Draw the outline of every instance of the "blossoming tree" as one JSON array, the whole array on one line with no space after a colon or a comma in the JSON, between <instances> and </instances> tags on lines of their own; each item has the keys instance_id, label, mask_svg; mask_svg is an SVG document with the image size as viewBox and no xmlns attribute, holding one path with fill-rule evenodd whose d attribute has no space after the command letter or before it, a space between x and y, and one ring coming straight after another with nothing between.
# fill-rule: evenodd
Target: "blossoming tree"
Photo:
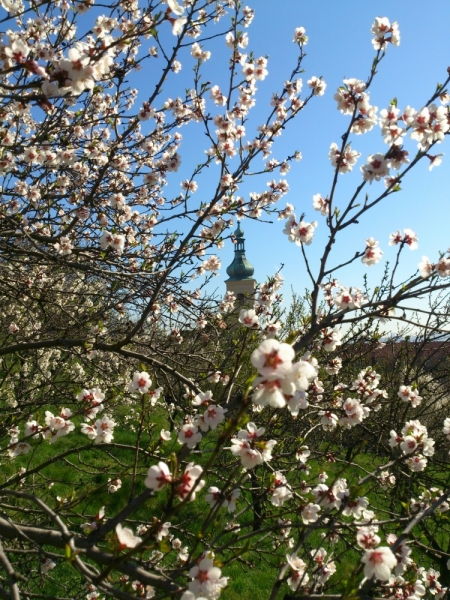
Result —
<instances>
[{"instance_id":1,"label":"blossoming tree","mask_svg":"<svg viewBox=\"0 0 450 600\"><path fill-rule=\"evenodd\" d=\"M233 578L253 578L256 569L271 579L259 593L265 598L334 596L415 598L447 595L449 576L443 570L450 555L446 515L450 485L445 467L450 430L445 393L440 396L438 425L432 397L436 390L423 374L411 377L412 360L393 389L369 363L359 367L347 357L359 347L359 362L373 356L385 321L396 319L445 341L450 264L449 253L420 261L417 274L400 282L396 271L404 250L417 248L417 234L409 229L392 233L390 243L398 247L396 263L373 292L364 286L347 288L337 280L341 268L360 260L367 268L383 259L379 241L371 237L338 265L330 264L333 245L361 216L399 190L401 182L419 162L438 167L442 156L435 150L449 132L447 76L418 109L391 104L378 113L368 96L381 61L400 41L398 24L378 16L372 24L374 59L366 80L345 79L334 97L348 123L339 143L330 143L332 185L327 196L318 195L298 219L291 204L278 205L290 187L285 177L299 152L278 160L269 157L283 131L326 92L326 81L312 74L302 83L308 37L301 26L292 32L297 58L273 95L265 120L256 128L252 119L258 83L268 77L268 59L251 54L248 33L254 11L234 0L124 1L95 6L92 0L44 2L1 0L2 20L8 28L1 39L0 216L1 361L0 596L7 599L84 597L213 599L232 593ZM267 213L286 220L284 232L298 248L311 283L302 311L283 324L280 306L281 273L276 273L258 288L253 309L238 305L231 292L218 299L207 284L221 267L215 250L234 241L231 227L237 219L261 219ZM186 180L176 179L183 155L183 126L189 132L200 130L207 141L203 160ZM208 44L219 36L228 50L230 71L226 89L201 78L205 62L214 59ZM316 273L307 255L319 222L304 220L313 209L329 235ZM381 133L386 149L363 160L351 144L354 135ZM172 98L163 96L163 84L174 81L185 60L195 63L191 87ZM336 185L359 162L362 180L347 203L336 205ZM271 178L264 191L241 197L238 190L251 174ZM197 201L198 177L214 165L216 183ZM149 96L136 104L138 71L149 73ZM377 198L362 197L371 183L381 182ZM364 446L376 439L379 450L370 460ZM428 309L410 302L427 297Z\"/></svg>"}]
</instances>

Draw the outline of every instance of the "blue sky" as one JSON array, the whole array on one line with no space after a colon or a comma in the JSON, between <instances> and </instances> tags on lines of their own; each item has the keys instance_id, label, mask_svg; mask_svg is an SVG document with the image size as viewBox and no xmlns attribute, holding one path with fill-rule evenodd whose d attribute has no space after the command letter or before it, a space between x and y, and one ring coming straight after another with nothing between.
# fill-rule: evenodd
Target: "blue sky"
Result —
<instances>
[{"instance_id":1,"label":"blue sky","mask_svg":"<svg viewBox=\"0 0 450 600\"><path fill-rule=\"evenodd\" d=\"M287 178L291 191L281 200L280 209L287 201L295 206L297 217L304 211L306 221L319 220L314 242L306 249L314 267L319 259L327 236L324 218L312 208L312 196L317 193L327 195L334 175L328 157L330 143L339 141L350 118L338 112L333 95L344 78L367 79L374 55L370 29L375 16L385 16L400 23L401 43L399 47L390 46L370 91L370 102L381 110L396 96L400 108L409 105L419 110L432 94L437 82L444 81L450 61L450 5L444 0L426 2L405 0L371 2L278 0L255 0L249 3L257 15L248 31L250 42L246 52L253 51L256 56L268 56L268 77L258 84L257 105L250 115L247 131L253 131L267 116L272 92L281 91L284 80L288 78L296 59L296 46L291 42L295 27L304 26L309 37L303 75L304 87L311 76L322 76L328 85L325 95L315 99L274 144L272 157L280 159L298 149L303 154L302 162L293 164ZM428 162L422 161L403 182L402 191L384 201L361 219L359 225L348 228L335 246L332 263L339 264L364 248L366 238L372 236L378 239L386 260L395 261L395 249L388 246L389 233L408 226L419 235L419 249L412 252L405 249L400 272L406 276L414 272L424 253L432 260L450 245L448 222L450 214L450 155L448 140L433 150L445 154L442 165L429 173ZM256 279L261 282L284 264L285 292L288 296L290 286L299 292L309 285L299 249L281 233L285 222L259 223L245 219L242 223L246 238L247 257L254 266ZM368 155L387 150L378 127L366 135L352 137L352 147L362 154L353 172L340 177L336 198L336 206L343 206L361 180L360 164L364 164ZM179 182L190 174L190 169L203 160L207 142L196 124L179 129L184 139L180 149L183 163L178 173L170 175L169 193L179 194ZM212 50L212 58L204 66L204 79L223 87L227 79L229 51L220 37L204 48ZM384 261L368 269L358 261L341 273L340 281L347 286L361 286L364 273L368 274L370 283L375 287L383 272ZM193 58L185 56L182 71L168 81L160 99L180 95L191 86ZM208 192L216 183L217 170L213 167L196 179L199 185L195 201L208 201ZM281 177L277 173L251 178L237 192L248 199L249 191L263 191L268 180ZM224 266L216 282L219 290L224 289L225 269L233 258L233 245L228 241L219 254ZM366 190L373 198L384 190L384 184L375 182ZM405 146L414 157L416 150L416 142L408 139ZM146 87L141 77L139 99L145 99ZM215 29L221 32L227 25L222 21ZM264 163L259 158L257 166L262 168Z\"/></svg>"}]
</instances>

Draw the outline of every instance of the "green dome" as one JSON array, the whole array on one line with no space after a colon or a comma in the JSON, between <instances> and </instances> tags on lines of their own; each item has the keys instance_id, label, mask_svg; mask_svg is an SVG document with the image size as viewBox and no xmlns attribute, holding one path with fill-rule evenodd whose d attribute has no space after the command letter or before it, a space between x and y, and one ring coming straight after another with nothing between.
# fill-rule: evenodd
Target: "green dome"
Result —
<instances>
[{"instance_id":1,"label":"green dome","mask_svg":"<svg viewBox=\"0 0 450 600\"><path fill-rule=\"evenodd\" d=\"M241 229L240 227L240 223L238 223L238 226L234 233L234 236L238 239L244 238L244 233Z\"/></svg>"},{"instance_id":2,"label":"green dome","mask_svg":"<svg viewBox=\"0 0 450 600\"><path fill-rule=\"evenodd\" d=\"M237 241L235 248L235 256L233 262L228 267L226 271L229 276L229 281L247 280L252 278L254 271L253 267L245 257L244 234L240 227L239 223L238 226L234 234Z\"/></svg>"}]
</instances>

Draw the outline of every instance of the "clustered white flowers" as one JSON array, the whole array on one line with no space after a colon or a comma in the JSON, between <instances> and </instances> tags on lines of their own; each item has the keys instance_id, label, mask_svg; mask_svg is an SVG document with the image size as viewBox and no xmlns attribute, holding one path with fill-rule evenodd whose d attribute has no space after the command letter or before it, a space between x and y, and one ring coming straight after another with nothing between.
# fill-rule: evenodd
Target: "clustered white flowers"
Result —
<instances>
[{"instance_id":1,"label":"clustered white flowers","mask_svg":"<svg viewBox=\"0 0 450 600\"><path fill-rule=\"evenodd\" d=\"M331 166L338 169L340 173L346 173L351 171L356 163L361 154L356 151L352 149L350 144L347 144L341 152L336 143L332 143L330 147L329 155Z\"/></svg>"},{"instance_id":2,"label":"clustered white flowers","mask_svg":"<svg viewBox=\"0 0 450 600\"><path fill-rule=\"evenodd\" d=\"M341 285L340 287L336 286L338 293L334 294L334 298L331 294L328 294L326 299L331 301L340 310L361 308L368 301L368 297L362 290L355 288L349 290Z\"/></svg>"},{"instance_id":3,"label":"clustered white flowers","mask_svg":"<svg viewBox=\"0 0 450 600\"><path fill-rule=\"evenodd\" d=\"M283 231L288 237L289 241L294 243L299 246L306 245L310 245L313 240L315 230L318 224L316 220L310 223L302 221L297 223L295 214L291 214L286 223L285 228Z\"/></svg>"},{"instance_id":4,"label":"clustered white flowers","mask_svg":"<svg viewBox=\"0 0 450 600\"><path fill-rule=\"evenodd\" d=\"M198 564L190 569L189 576L192 580L189 584L189 590L182 595L182 600L190 600L199 599L203 597L212 600L218 598L223 588L227 587L228 578L222 576L221 569L214 565L214 556L212 552L208 552L198 563Z\"/></svg>"},{"instance_id":5,"label":"clustered white flowers","mask_svg":"<svg viewBox=\"0 0 450 600\"><path fill-rule=\"evenodd\" d=\"M78 394L77 399L79 402L84 403L85 409L85 413L86 419L91 420L100 412L104 409L103 400L105 399L105 395L101 392L100 388L96 387L91 389L84 389Z\"/></svg>"},{"instance_id":6,"label":"clustered white flowers","mask_svg":"<svg viewBox=\"0 0 450 600\"><path fill-rule=\"evenodd\" d=\"M389 443L391 447L395 447L399 445L403 455L407 456L406 463L411 471L417 472L422 471L427 467L427 457L432 457L435 451L434 444L434 440L428 437L427 428L421 424L418 420L412 420L407 422L401 431L401 435L397 434L393 429L390 433L390 438Z\"/></svg>"},{"instance_id":7,"label":"clustered white flowers","mask_svg":"<svg viewBox=\"0 0 450 600\"><path fill-rule=\"evenodd\" d=\"M361 261L368 266L376 265L381 259L383 253L379 247L379 242L375 240L375 239L371 237L366 240L366 247L363 253Z\"/></svg>"},{"instance_id":8,"label":"clustered white flowers","mask_svg":"<svg viewBox=\"0 0 450 600\"><path fill-rule=\"evenodd\" d=\"M392 25L387 17L376 17L376 18L372 25L371 31L374 36L372 43L376 50L380 49L384 50L387 43L390 43L397 47L400 43L400 34L397 21L393 21Z\"/></svg>"},{"instance_id":9,"label":"clustered white flowers","mask_svg":"<svg viewBox=\"0 0 450 600\"><path fill-rule=\"evenodd\" d=\"M277 272L273 277L269 278L269 281L264 283L259 286L252 299L253 308L240 308L238 320L245 327L258 330L264 338L273 338L277 336L282 324L277 320L273 320L273 308L281 299L280 295L277 293L281 288L283 284L283 277ZM225 301L221 303L221 310L224 310L223 305ZM234 294L232 298L234 302Z\"/></svg>"},{"instance_id":10,"label":"clustered white flowers","mask_svg":"<svg viewBox=\"0 0 450 600\"><path fill-rule=\"evenodd\" d=\"M377 116L376 118L377 107L373 106L369 103L370 98L369 94L365 92L366 84L359 80L353 78L343 80L344 86L338 89L334 97L338 104L338 108L342 114L348 114L354 116L354 121L350 130L356 134L362 134L371 130L377 123Z\"/></svg>"},{"instance_id":11,"label":"clustered white flowers","mask_svg":"<svg viewBox=\"0 0 450 600\"><path fill-rule=\"evenodd\" d=\"M255 424L251 422L247 424L247 430L241 430L237 433L237 437L231 439L232 445L230 449L233 454L241 459L242 466L247 469L251 469L265 462L269 462L272 458L272 451L277 442L274 440L265 441L260 439L265 432L265 428L257 428Z\"/></svg>"},{"instance_id":12,"label":"clustered white flowers","mask_svg":"<svg viewBox=\"0 0 450 600\"><path fill-rule=\"evenodd\" d=\"M400 230L394 233L390 233L390 238L389 245L395 245L399 244L408 246L410 250L417 249L418 245L418 239L416 233L410 229L406 228L403 235L402 235Z\"/></svg>"},{"instance_id":13,"label":"clustered white flowers","mask_svg":"<svg viewBox=\"0 0 450 600\"><path fill-rule=\"evenodd\" d=\"M317 371L310 362L301 359L293 364L294 352L292 346L273 339L265 339L251 355L251 361L259 373L259 377L255 379L253 386L255 390L252 397L254 404L259 408L266 406L271 406L275 408L282 408L287 405L289 410L294 413L298 412L299 407L306 408L305 393L309 384L317 375Z\"/></svg>"},{"instance_id":14,"label":"clustered white flowers","mask_svg":"<svg viewBox=\"0 0 450 600\"><path fill-rule=\"evenodd\" d=\"M426 256L422 256L422 260L420 264L419 262L418 269L420 274L423 279L425 279L435 274L442 278L450 277L450 256L442 255L436 264L432 263ZM450 254L448 250L446 254Z\"/></svg>"},{"instance_id":15,"label":"clustered white flowers","mask_svg":"<svg viewBox=\"0 0 450 600\"><path fill-rule=\"evenodd\" d=\"M406 386L402 385L399 389L398 394L399 398L406 402L411 402L411 404L414 408L418 406L421 402L422 398L419 394L417 388L413 388L410 386Z\"/></svg>"},{"instance_id":16,"label":"clustered white flowers","mask_svg":"<svg viewBox=\"0 0 450 600\"><path fill-rule=\"evenodd\" d=\"M45 411L45 425L39 425L37 421L31 418L25 425L25 438L37 438L41 435L43 440L48 440L50 444L53 444L62 437L67 435L75 430L75 425L70 419L72 415L72 411L68 408L63 408L58 415L54 415L51 411ZM20 429L16 426L10 429L10 433L11 437L8 452L11 457L19 456L21 454L28 454L31 449L31 445L28 442L20 440Z\"/></svg>"},{"instance_id":17,"label":"clustered white flowers","mask_svg":"<svg viewBox=\"0 0 450 600\"><path fill-rule=\"evenodd\" d=\"M384 142L391 147L386 154L378 152L368 156L366 164L360 167L365 181L370 183L384 179L387 188L394 188L398 182L395 177L390 177L390 168L397 170L409 162L408 151L403 149L404 137L409 132L410 138L417 141L419 150L425 153L430 161L430 170L441 163L441 155L427 154L433 143L440 143L449 129L448 113L444 105L439 106L433 103L417 111L408 106L402 112L394 100L388 108L381 110L379 119L377 113L378 108L369 104L370 97L363 80L353 79L344 79L343 84L337 91L334 97L337 102L338 109L341 113L352 117L351 133L362 134L371 130L379 123ZM391 23L386 17L377 17L372 26L372 32L375 36L372 41L375 49L384 52L388 43L398 46L400 41L398 26L396 22ZM361 154L353 150L349 142L340 148L334 142L331 146L329 155L332 166L342 173L350 172Z\"/></svg>"},{"instance_id":18,"label":"clustered white flowers","mask_svg":"<svg viewBox=\"0 0 450 600\"><path fill-rule=\"evenodd\" d=\"M82 424L81 431L83 434L87 435L89 439L93 440L95 444L102 443L111 443L114 437L114 429L117 423L105 414L101 419L97 419L93 425L86 423Z\"/></svg>"},{"instance_id":19,"label":"clustered white flowers","mask_svg":"<svg viewBox=\"0 0 450 600\"><path fill-rule=\"evenodd\" d=\"M203 472L203 470L200 466L190 462L186 467L185 471L179 478L174 480L171 472L165 463L159 461L158 465L153 466L149 469L144 483L147 488L158 491L166 486L173 483L175 493L182 501L188 496L192 502L195 499L196 493L204 487L206 481L199 479Z\"/></svg>"}]
</instances>

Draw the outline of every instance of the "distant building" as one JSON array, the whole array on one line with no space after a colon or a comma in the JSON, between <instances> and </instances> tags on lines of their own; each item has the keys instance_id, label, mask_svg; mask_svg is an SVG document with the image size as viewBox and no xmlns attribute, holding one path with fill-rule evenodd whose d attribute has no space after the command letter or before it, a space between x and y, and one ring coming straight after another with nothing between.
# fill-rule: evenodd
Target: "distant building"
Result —
<instances>
[{"instance_id":1,"label":"distant building","mask_svg":"<svg viewBox=\"0 0 450 600\"><path fill-rule=\"evenodd\" d=\"M252 277L254 272L254 268L247 260L245 254L245 244L244 234L239 225L234 233L236 239L234 260L227 269L227 273L230 277L225 281L227 291L234 292L239 303L243 304L244 302L252 306L254 301L254 296L256 284L256 280Z\"/></svg>"}]
</instances>

